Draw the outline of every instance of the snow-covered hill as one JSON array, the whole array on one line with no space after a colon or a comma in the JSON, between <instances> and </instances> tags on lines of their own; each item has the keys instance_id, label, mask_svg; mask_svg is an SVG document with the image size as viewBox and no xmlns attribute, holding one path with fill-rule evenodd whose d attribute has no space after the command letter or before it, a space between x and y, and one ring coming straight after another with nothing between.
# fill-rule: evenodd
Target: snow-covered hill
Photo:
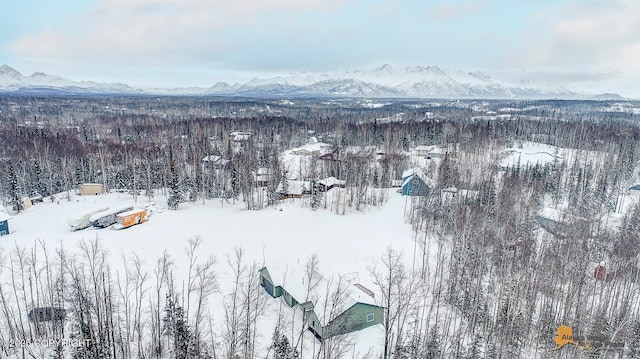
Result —
<instances>
[{"instance_id":1,"label":"snow-covered hill","mask_svg":"<svg viewBox=\"0 0 640 359\"><path fill-rule=\"evenodd\" d=\"M599 93L575 91L559 83L544 83L498 80L483 72L467 72L443 69L436 66L396 67L386 64L380 67L366 71L357 70L331 73L298 73L268 78L254 78L245 83L234 83L218 82L208 88L137 88L121 83L106 84L87 81L74 81L61 77L37 72L29 76L25 76L7 65L0 66L0 92L53 93L88 94L96 93L111 94L201 95L268 97L325 97L358 98L422 98L493 99L598 99Z\"/></svg>"}]
</instances>

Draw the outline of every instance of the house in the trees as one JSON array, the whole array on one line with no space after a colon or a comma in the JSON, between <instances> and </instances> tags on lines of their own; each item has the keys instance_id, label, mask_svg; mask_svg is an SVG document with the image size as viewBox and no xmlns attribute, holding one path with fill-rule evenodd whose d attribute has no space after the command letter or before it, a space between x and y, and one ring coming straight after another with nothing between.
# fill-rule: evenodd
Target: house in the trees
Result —
<instances>
[{"instance_id":1,"label":"house in the trees","mask_svg":"<svg viewBox=\"0 0 640 359\"><path fill-rule=\"evenodd\" d=\"M330 144L319 142L310 142L301 147L291 149L290 152L292 155L305 156L315 156L320 157L327 154L334 152L336 150L335 146Z\"/></svg>"},{"instance_id":2,"label":"house in the trees","mask_svg":"<svg viewBox=\"0 0 640 359\"><path fill-rule=\"evenodd\" d=\"M340 160L339 155L339 147L335 147L329 152L323 154L318 157L318 159L328 161L338 161Z\"/></svg>"},{"instance_id":3,"label":"house in the trees","mask_svg":"<svg viewBox=\"0 0 640 359\"><path fill-rule=\"evenodd\" d=\"M591 223L588 219L566 213L565 211L552 208L544 208L534 216L537 223L546 231L557 237L566 237L572 232L579 231L582 235L591 236Z\"/></svg>"},{"instance_id":4,"label":"house in the trees","mask_svg":"<svg viewBox=\"0 0 640 359\"><path fill-rule=\"evenodd\" d=\"M429 146L420 145L415 148L413 152L416 157L420 157L428 159L442 158L447 150L443 147L435 145Z\"/></svg>"},{"instance_id":5,"label":"house in the trees","mask_svg":"<svg viewBox=\"0 0 640 359\"><path fill-rule=\"evenodd\" d=\"M239 131L235 131L230 133L230 138L235 142L243 142L247 141L251 138L252 134L251 132Z\"/></svg>"},{"instance_id":6,"label":"house in the trees","mask_svg":"<svg viewBox=\"0 0 640 359\"><path fill-rule=\"evenodd\" d=\"M318 186L318 188L321 192L325 192L331 189L336 187L341 188L345 188L346 182L345 180L338 180L337 178L333 177L329 177L322 179L317 182Z\"/></svg>"},{"instance_id":7,"label":"house in the trees","mask_svg":"<svg viewBox=\"0 0 640 359\"><path fill-rule=\"evenodd\" d=\"M415 155L419 157L424 157L426 158L429 154L431 150L431 148L433 147L429 146L419 145L421 146L417 146L414 150Z\"/></svg>"},{"instance_id":8,"label":"house in the trees","mask_svg":"<svg viewBox=\"0 0 640 359\"><path fill-rule=\"evenodd\" d=\"M106 192L105 187L103 184L91 183L85 183L80 185L80 195L96 195L103 194Z\"/></svg>"},{"instance_id":9,"label":"house in the trees","mask_svg":"<svg viewBox=\"0 0 640 359\"><path fill-rule=\"evenodd\" d=\"M423 171L419 168L414 168L406 171L402 174L402 178L401 193L407 196L425 196L429 194L435 187L435 182L430 178L425 175Z\"/></svg>"},{"instance_id":10,"label":"house in the trees","mask_svg":"<svg viewBox=\"0 0 640 359\"><path fill-rule=\"evenodd\" d=\"M254 175L254 179L257 186L262 187L267 186L271 180L272 179L271 170L267 168L261 167L262 168L258 168Z\"/></svg>"},{"instance_id":11,"label":"house in the trees","mask_svg":"<svg viewBox=\"0 0 640 359\"><path fill-rule=\"evenodd\" d=\"M8 220L12 218L12 217L7 214L3 212L0 212L0 236L4 235L8 235L10 233L9 231Z\"/></svg>"},{"instance_id":12,"label":"house in the trees","mask_svg":"<svg viewBox=\"0 0 640 359\"><path fill-rule=\"evenodd\" d=\"M312 189L313 183L310 181L288 180L282 180L276 188L276 192L281 199L296 198L302 198L303 195L312 194Z\"/></svg>"},{"instance_id":13,"label":"house in the trees","mask_svg":"<svg viewBox=\"0 0 640 359\"><path fill-rule=\"evenodd\" d=\"M227 170L230 166L230 160L222 158L221 156L214 155L210 155L202 158L202 164L203 170Z\"/></svg>"},{"instance_id":14,"label":"house in the trees","mask_svg":"<svg viewBox=\"0 0 640 359\"><path fill-rule=\"evenodd\" d=\"M286 289L282 286L275 284L267 268L263 267L259 272L261 285L270 296L274 298L280 297L291 309L302 311L303 321L310 332L320 341L339 335L350 333L383 323L384 308L375 304L375 294L360 283L357 274L349 277L343 275L342 279L348 281L350 289L346 295L344 309L338 314L329 319L327 324L323 325L314 308L314 303L310 301L301 302L296 298L301 298L305 295L304 279L301 285L296 285L297 281L290 281ZM287 273L291 278L303 277L304 269L301 269L301 273Z\"/></svg>"}]
</instances>

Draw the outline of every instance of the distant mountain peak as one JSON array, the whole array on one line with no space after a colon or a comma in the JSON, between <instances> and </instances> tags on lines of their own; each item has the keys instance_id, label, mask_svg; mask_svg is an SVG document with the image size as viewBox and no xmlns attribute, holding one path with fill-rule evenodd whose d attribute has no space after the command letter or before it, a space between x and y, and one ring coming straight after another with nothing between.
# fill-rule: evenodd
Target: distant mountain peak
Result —
<instances>
[{"instance_id":1,"label":"distant mountain peak","mask_svg":"<svg viewBox=\"0 0 640 359\"><path fill-rule=\"evenodd\" d=\"M0 68L0 76L9 77L16 79L23 78L22 74L13 68L7 65L1 65Z\"/></svg>"},{"instance_id":2,"label":"distant mountain peak","mask_svg":"<svg viewBox=\"0 0 640 359\"><path fill-rule=\"evenodd\" d=\"M392 66L390 64L386 63L381 66L375 69L374 71L388 71L392 70Z\"/></svg>"},{"instance_id":3,"label":"distant mountain peak","mask_svg":"<svg viewBox=\"0 0 640 359\"><path fill-rule=\"evenodd\" d=\"M18 71L11 67L5 64L4 64L0 66L0 73L13 73L20 74Z\"/></svg>"}]
</instances>

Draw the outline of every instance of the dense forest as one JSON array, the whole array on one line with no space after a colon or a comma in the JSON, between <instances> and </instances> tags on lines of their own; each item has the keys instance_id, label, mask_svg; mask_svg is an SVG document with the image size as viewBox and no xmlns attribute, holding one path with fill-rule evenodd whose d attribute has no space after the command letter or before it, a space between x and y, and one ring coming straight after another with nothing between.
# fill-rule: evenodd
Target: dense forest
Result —
<instances>
[{"instance_id":1,"label":"dense forest","mask_svg":"<svg viewBox=\"0 0 640 359\"><path fill-rule=\"evenodd\" d=\"M182 204L217 198L245 203L247 210L260 210L278 203L292 176L280 154L313 141L332 145L331 157L312 157L302 177L312 183L307 204L312 209L324 205L316 197L316 182L329 175L345 181L345 205L331 210L338 216L384 205L385 197L376 189L391 188L413 164L411 153L418 146L440 146L444 156L422 168L435 184L426 195L411 197L405 214L414 231L414 252L389 249L370 270L385 307L384 346L369 358L459 358L578 357L584 354L576 347L553 352L549 344L557 325L569 323L581 329L580 343L587 337L597 357L640 358L640 298L639 294L640 204L628 204L629 187L640 182L640 115L628 110L639 104L599 101L542 101L294 100L179 97L0 97L0 203L11 213L22 211L22 198L39 196L47 200L58 194L76 190L81 183L100 183L110 190L126 191L149 198L166 193L170 210ZM91 345L74 349L73 358L298 358L303 351L289 330L275 329L269 352L257 352L251 319L262 314L265 305L254 263L246 263L240 250L233 259L236 289L225 297L226 313L219 336L214 338L204 308L207 299L218 289L211 260L195 260L200 238L189 240L193 262L188 288L179 288L172 275L170 257L158 259L153 273L140 271L140 258L126 262L125 277L115 275L97 241L85 243L82 258L69 258L65 250L3 246L0 294L0 340L19 338L29 341L60 336L90 340ZM549 163L499 166L505 150L529 142L550 146L566 154ZM17 313L34 304L34 299L51 306L66 306L73 321L65 326L25 322ZM326 341L313 354L316 359L348 357L352 339L348 334ZM555 230L542 230L538 217L545 208L562 209L563 217ZM62 346L51 352L30 352L5 346L3 355L34 358L63 357ZM208 155L226 159L229 164L213 171L202 164ZM452 201L442 194L453 189L470 194ZM593 276L595 265L607 262L607 275ZM266 185L256 180L261 168L271 175ZM411 268L398 258L413 255ZM251 138L237 139L236 132L249 133ZM255 196L264 187L266 201ZM50 250L46 259L35 255Z\"/></svg>"}]
</instances>

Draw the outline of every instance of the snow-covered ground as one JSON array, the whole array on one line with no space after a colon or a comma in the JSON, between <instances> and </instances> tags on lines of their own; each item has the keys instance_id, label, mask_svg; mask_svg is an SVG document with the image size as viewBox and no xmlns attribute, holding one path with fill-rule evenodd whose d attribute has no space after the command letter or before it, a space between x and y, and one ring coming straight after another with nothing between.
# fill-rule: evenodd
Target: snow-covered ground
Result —
<instances>
[{"instance_id":1,"label":"snow-covered ground","mask_svg":"<svg viewBox=\"0 0 640 359\"><path fill-rule=\"evenodd\" d=\"M503 168L510 167L512 168L517 166L522 167L541 165L552 164L556 161L562 161L562 157L559 153L559 148L545 144L530 142L525 142L504 150L500 154L499 164Z\"/></svg>"},{"instance_id":2,"label":"snow-covered ground","mask_svg":"<svg viewBox=\"0 0 640 359\"><path fill-rule=\"evenodd\" d=\"M255 211L246 210L243 203L234 204L219 200L181 204L177 211L154 211L147 222L120 230L90 228L72 232L67 224L67 219L90 210L106 206L115 207L130 204L142 208L153 203L157 207L166 207L166 198L158 193L151 203L140 195L136 204L130 194L121 193L93 196L71 195L71 201L63 198L53 202L46 200L16 215L9 222L11 233L0 238L0 247L6 254L17 246L25 248L39 247L39 240L50 250L61 246L73 253L77 253L80 242L98 238L99 242L109 253L110 263L115 270L122 267L123 257L128 258L134 254L144 259L145 269L151 274L156 261L167 251L174 261L179 281L187 280L188 258L185 251L189 239L198 236L203 240L197 257L203 259L211 255L216 257L216 273L221 290L209 302L214 319L220 320L224 317L222 304L223 296L233 290L233 278L228 259L233 256L235 248L243 248L246 263L256 263L260 267L267 266L277 284L292 283L298 278L292 278L295 268L300 269L312 255L318 255L320 275L324 278L337 278L344 275L355 276L371 290L376 291L368 272L367 268L376 264L389 246L404 253L405 258L411 258L413 246L412 231L404 218L405 198L389 189L389 200L381 207L370 208L363 212L338 215L327 209L312 210L299 199L288 200L277 206ZM382 327L376 326L356 333L357 342L353 353L365 353L372 347L375 352L382 348ZM267 313L259 326L262 340L257 349L262 350L268 346L274 329L274 313ZM280 304L280 300L267 297L267 312L275 310ZM309 333L305 343L312 343L314 339ZM287 278L288 268L293 269Z\"/></svg>"}]
</instances>

